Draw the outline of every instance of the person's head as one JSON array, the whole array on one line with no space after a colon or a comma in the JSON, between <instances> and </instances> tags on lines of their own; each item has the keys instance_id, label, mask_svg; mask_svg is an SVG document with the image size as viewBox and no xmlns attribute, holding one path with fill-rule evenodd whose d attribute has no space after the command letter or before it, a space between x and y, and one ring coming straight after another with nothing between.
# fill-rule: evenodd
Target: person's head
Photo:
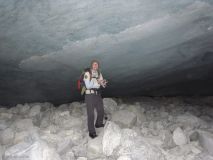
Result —
<instances>
[{"instance_id":1,"label":"person's head","mask_svg":"<svg viewBox=\"0 0 213 160\"><path fill-rule=\"evenodd\" d=\"M91 69L96 70L100 69L99 68L99 64L100 65L98 60L92 60L91 63Z\"/></svg>"}]
</instances>

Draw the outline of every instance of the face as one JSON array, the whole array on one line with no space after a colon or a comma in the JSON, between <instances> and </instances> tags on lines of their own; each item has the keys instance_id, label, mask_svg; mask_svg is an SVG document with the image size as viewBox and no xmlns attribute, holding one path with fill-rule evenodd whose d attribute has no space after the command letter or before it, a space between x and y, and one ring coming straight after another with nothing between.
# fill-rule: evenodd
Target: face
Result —
<instances>
[{"instance_id":1,"label":"face","mask_svg":"<svg viewBox=\"0 0 213 160\"><path fill-rule=\"evenodd\" d=\"M98 70L98 66L99 67L97 62L94 62L92 65L92 69L94 70Z\"/></svg>"}]
</instances>

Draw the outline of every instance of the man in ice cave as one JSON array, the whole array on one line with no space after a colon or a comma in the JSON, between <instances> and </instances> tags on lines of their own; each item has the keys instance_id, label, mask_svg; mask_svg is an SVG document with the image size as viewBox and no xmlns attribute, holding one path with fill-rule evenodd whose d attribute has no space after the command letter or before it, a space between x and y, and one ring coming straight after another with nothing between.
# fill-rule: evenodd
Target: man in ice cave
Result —
<instances>
[{"instance_id":1,"label":"man in ice cave","mask_svg":"<svg viewBox=\"0 0 213 160\"><path fill-rule=\"evenodd\" d=\"M92 60L91 63L90 70L84 73L84 80L86 88L85 95L85 102L87 106L87 117L89 136L92 138L98 137L97 136L95 128L96 127L97 128L104 127L103 118L104 120L104 111L103 102L100 91L101 87L105 88L106 86L107 81L105 79L104 80L99 68L100 66L99 61L95 60ZM97 118L94 126L94 109L96 109L97 113Z\"/></svg>"}]
</instances>

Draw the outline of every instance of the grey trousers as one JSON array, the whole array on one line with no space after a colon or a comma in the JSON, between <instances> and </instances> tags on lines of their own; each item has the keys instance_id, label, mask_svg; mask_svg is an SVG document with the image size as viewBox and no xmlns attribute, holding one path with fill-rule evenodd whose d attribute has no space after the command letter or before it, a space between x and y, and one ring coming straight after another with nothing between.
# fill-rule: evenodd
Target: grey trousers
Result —
<instances>
[{"instance_id":1,"label":"grey trousers","mask_svg":"<svg viewBox=\"0 0 213 160\"><path fill-rule=\"evenodd\" d=\"M96 109L97 113L97 118L95 123L96 125L100 125L103 124L104 112L103 101L101 95L91 94L86 94L85 97L85 102L87 106L87 117L88 129L89 133L96 133L94 123L94 109Z\"/></svg>"}]
</instances>

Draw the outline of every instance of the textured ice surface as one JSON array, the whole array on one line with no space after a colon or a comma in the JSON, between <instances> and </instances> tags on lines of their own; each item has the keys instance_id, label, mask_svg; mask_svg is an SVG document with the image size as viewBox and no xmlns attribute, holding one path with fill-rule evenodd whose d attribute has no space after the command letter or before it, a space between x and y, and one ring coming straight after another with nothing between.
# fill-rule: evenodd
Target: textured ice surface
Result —
<instances>
[{"instance_id":1,"label":"textured ice surface","mask_svg":"<svg viewBox=\"0 0 213 160\"><path fill-rule=\"evenodd\" d=\"M213 60L213 5L212 0L163 0L134 0L130 1L126 0L92 0L88 1L82 0L62 0L58 1L44 0L0 0L0 72L1 76L0 91L1 96L0 99L2 104L13 104L36 101L50 101L56 103L64 103L71 99L76 99L80 97L76 90L76 81L83 68L87 67L92 58L100 59L105 78L109 80L109 86L105 93L107 96L134 95L187 95L212 94L212 73L211 75Z\"/></svg>"}]
</instances>

